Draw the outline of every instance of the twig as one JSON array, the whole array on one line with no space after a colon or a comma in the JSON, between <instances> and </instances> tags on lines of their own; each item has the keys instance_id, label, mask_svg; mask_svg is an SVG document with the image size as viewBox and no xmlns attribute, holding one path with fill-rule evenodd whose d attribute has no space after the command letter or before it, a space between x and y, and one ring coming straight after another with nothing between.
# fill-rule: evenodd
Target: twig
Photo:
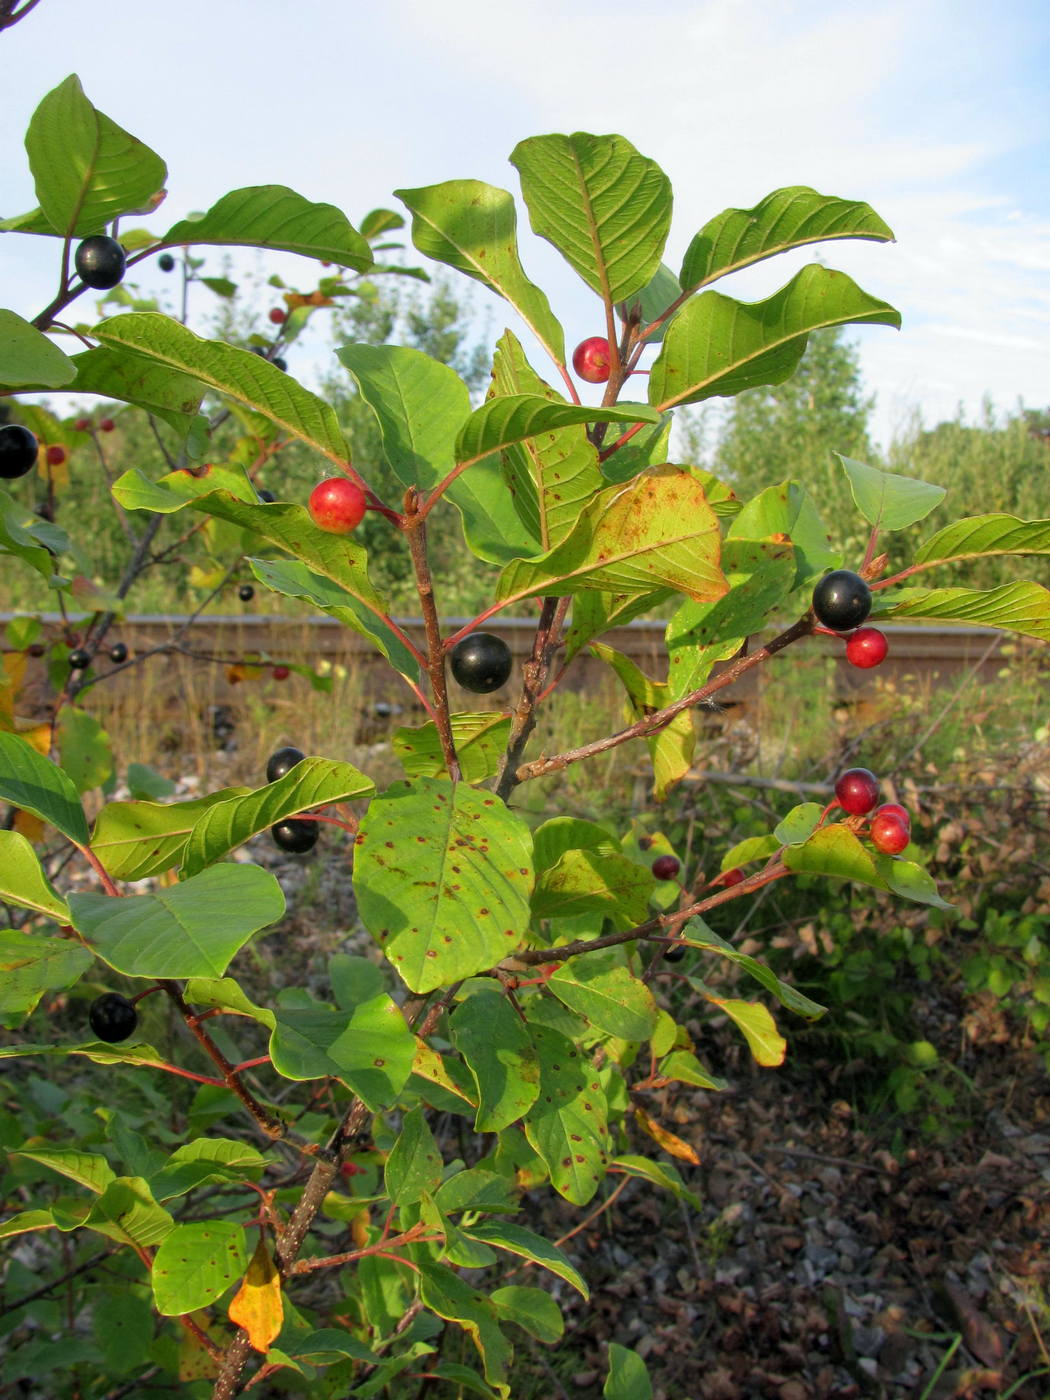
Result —
<instances>
[{"instance_id":1,"label":"twig","mask_svg":"<svg viewBox=\"0 0 1050 1400\"><path fill-rule=\"evenodd\" d=\"M568 597L562 598L549 597L544 599L530 658L523 667L521 696L514 714L506 748L496 775L495 793L506 803L517 781L516 768L534 727L539 704L548 692L544 689L553 656L560 643L562 629L570 601Z\"/></svg>"},{"instance_id":2,"label":"twig","mask_svg":"<svg viewBox=\"0 0 1050 1400\"><path fill-rule=\"evenodd\" d=\"M426 662L434 704L433 716L441 744L446 768L453 783L460 781L461 773L451 726L445 671L445 658L426 547L426 527L417 492L412 488L405 496L405 528L408 538L427 639L427 655Z\"/></svg>"}]
</instances>

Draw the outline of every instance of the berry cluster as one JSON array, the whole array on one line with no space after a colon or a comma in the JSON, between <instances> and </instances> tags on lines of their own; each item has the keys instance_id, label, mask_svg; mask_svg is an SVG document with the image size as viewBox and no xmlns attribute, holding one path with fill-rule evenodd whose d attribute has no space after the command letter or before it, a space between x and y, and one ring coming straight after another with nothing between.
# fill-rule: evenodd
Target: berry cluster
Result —
<instances>
[{"instance_id":1,"label":"berry cluster","mask_svg":"<svg viewBox=\"0 0 1050 1400\"><path fill-rule=\"evenodd\" d=\"M862 669L869 669L879 665L889 652L885 635L876 628L862 626L871 611L872 595L869 586L861 576L849 570L835 570L823 577L815 587L812 597L812 610L819 623L825 628L835 632L851 632L846 643L846 659L852 666Z\"/></svg>"},{"instance_id":2,"label":"berry cluster","mask_svg":"<svg viewBox=\"0 0 1050 1400\"><path fill-rule=\"evenodd\" d=\"M896 803L878 804L879 783L874 774L863 768L853 768L842 773L835 784L835 798L838 805L850 816L864 816L869 814L868 836L879 853L894 855L900 854L909 844L911 820L907 809Z\"/></svg>"}]
</instances>

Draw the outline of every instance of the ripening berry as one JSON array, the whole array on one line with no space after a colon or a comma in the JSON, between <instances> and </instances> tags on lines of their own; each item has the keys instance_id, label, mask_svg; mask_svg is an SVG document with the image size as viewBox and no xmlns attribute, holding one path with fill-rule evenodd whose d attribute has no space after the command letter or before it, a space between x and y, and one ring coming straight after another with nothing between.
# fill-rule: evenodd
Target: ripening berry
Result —
<instances>
[{"instance_id":1,"label":"ripening berry","mask_svg":"<svg viewBox=\"0 0 1050 1400\"><path fill-rule=\"evenodd\" d=\"M910 832L908 827L896 814L880 809L871 819L869 834L873 845L882 853L894 855L900 854L910 842Z\"/></svg>"},{"instance_id":2,"label":"ripening berry","mask_svg":"<svg viewBox=\"0 0 1050 1400\"><path fill-rule=\"evenodd\" d=\"M589 383L603 383L609 380L611 369L611 359L609 341L602 337L591 337L580 343L573 353L572 359L574 370L580 378Z\"/></svg>"},{"instance_id":3,"label":"ripening berry","mask_svg":"<svg viewBox=\"0 0 1050 1400\"><path fill-rule=\"evenodd\" d=\"M835 784L835 797L840 807L849 815L864 815L874 808L878 799L878 782L873 773L863 768L853 768L842 773Z\"/></svg>"},{"instance_id":4,"label":"ripening berry","mask_svg":"<svg viewBox=\"0 0 1050 1400\"><path fill-rule=\"evenodd\" d=\"M674 855L666 854L657 857L652 863L651 868L653 874L656 879L662 881L674 879L679 873L681 866L679 861Z\"/></svg>"},{"instance_id":5,"label":"ripening berry","mask_svg":"<svg viewBox=\"0 0 1050 1400\"><path fill-rule=\"evenodd\" d=\"M888 654L888 644L885 635L879 630L873 627L861 627L851 634L846 643L846 657L848 662L856 668L869 669L878 666Z\"/></svg>"}]
</instances>

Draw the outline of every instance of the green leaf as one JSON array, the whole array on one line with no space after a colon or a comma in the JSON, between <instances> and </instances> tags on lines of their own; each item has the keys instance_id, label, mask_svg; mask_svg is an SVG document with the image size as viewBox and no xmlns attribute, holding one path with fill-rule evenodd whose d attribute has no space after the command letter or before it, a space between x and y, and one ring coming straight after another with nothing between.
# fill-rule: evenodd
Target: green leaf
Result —
<instances>
[{"instance_id":1,"label":"green leaf","mask_svg":"<svg viewBox=\"0 0 1050 1400\"><path fill-rule=\"evenodd\" d=\"M393 1105L413 1069L415 1042L396 1004L383 993L358 1004L350 1014L321 1003L279 1007L269 1049L274 1068L285 1078L303 1080L333 1076L343 1081L374 1113Z\"/></svg>"},{"instance_id":2,"label":"green leaf","mask_svg":"<svg viewBox=\"0 0 1050 1400\"><path fill-rule=\"evenodd\" d=\"M659 1074L663 1078L694 1085L701 1088L717 1091L723 1091L729 1087L727 1081L712 1075L691 1051L679 1050L668 1054L660 1061Z\"/></svg>"},{"instance_id":3,"label":"green leaf","mask_svg":"<svg viewBox=\"0 0 1050 1400\"><path fill-rule=\"evenodd\" d=\"M251 1256L243 1227L233 1222L213 1220L175 1226L157 1250L150 1275L156 1308L163 1316L178 1316L203 1308L226 1292L246 1271Z\"/></svg>"},{"instance_id":4,"label":"green leaf","mask_svg":"<svg viewBox=\"0 0 1050 1400\"><path fill-rule=\"evenodd\" d=\"M170 796L176 789L176 785L172 780L146 764L132 762L127 765L125 780L133 800L156 800Z\"/></svg>"},{"instance_id":5,"label":"green leaf","mask_svg":"<svg viewBox=\"0 0 1050 1400\"><path fill-rule=\"evenodd\" d=\"M764 301L741 303L711 290L691 299L677 312L667 329L662 349L650 372L649 400L662 411L677 405L702 401L713 396L731 396L753 386L782 383L794 373L806 346L809 331L847 323L900 325L900 315L892 307L862 291L846 274L811 264L800 271L789 283Z\"/></svg>"},{"instance_id":6,"label":"green leaf","mask_svg":"<svg viewBox=\"0 0 1050 1400\"><path fill-rule=\"evenodd\" d=\"M170 513L189 506L247 529L301 559L314 574L322 574L358 601L344 600L352 613L369 614L367 626L360 621L355 629L388 649L404 665L407 649L401 641L396 652L392 649L393 628L384 603L367 578L367 552L343 537L322 531L312 521L306 509L297 505L259 503L256 492L243 472L208 466L197 477L176 471L154 483L133 468L114 483L113 495L125 508ZM277 570L267 575L267 565L252 561L259 577L290 580L293 593L300 575ZM316 582L307 574L302 575L303 596L309 597ZM349 613L340 619L353 625Z\"/></svg>"},{"instance_id":7,"label":"green leaf","mask_svg":"<svg viewBox=\"0 0 1050 1400\"><path fill-rule=\"evenodd\" d=\"M753 861L766 858L779 850L781 844L773 834L763 836L747 838L730 849L722 858L719 869L722 872Z\"/></svg>"},{"instance_id":8,"label":"green leaf","mask_svg":"<svg viewBox=\"0 0 1050 1400\"><path fill-rule=\"evenodd\" d=\"M418 1266L420 1296L425 1307L440 1317L455 1322L467 1332L481 1356L485 1378L504 1400L509 1400L511 1387L506 1383L507 1367L512 1356L512 1349L500 1331L496 1311L492 1304L449 1267L431 1262L421 1262Z\"/></svg>"},{"instance_id":9,"label":"green leaf","mask_svg":"<svg viewBox=\"0 0 1050 1400\"><path fill-rule=\"evenodd\" d=\"M654 771L653 797L660 802L690 768L695 748L695 737L691 718L688 712L681 712L656 732L644 736ZM668 684L654 681L643 673L631 659L610 647L592 643L591 652L612 667L626 690L634 719L639 720L670 703L674 697Z\"/></svg>"},{"instance_id":10,"label":"green leaf","mask_svg":"<svg viewBox=\"0 0 1050 1400\"><path fill-rule=\"evenodd\" d=\"M588 439L585 424L581 423L534 436L507 448L503 455L503 472L519 517L544 552L554 547L570 533L581 508L605 484L599 467L597 449ZM553 402L560 398L531 368L516 337L507 329L497 345L492 374L492 392L497 396L537 395Z\"/></svg>"},{"instance_id":11,"label":"green leaf","mask_svg":"<svg viewBox=\"0 0 1050 1400\"><path fill-rule=\"evenodd\" d=\"M152 893L118 898L92 893L72 893L70 903L74 926L85 936L99 956L114 969L129 976L152 978L222 977L236 952L257 932L275 922L284 912L284 897L274 875L254 865L229 865L213 867L178 885Z\"/></svg>"},{"instance_id":12,"label":"green leaf","mask_svg":"<svg viewBox=\"0 0 1050 1400\"><path fill-rule=\"evenodd\" d=\"M645 1364L639 1354L611 1341L608 1346L609 1372L603 1388L603 1400L652 1400L652 1386Z\"/></svg>"},{"instance_id":13,"label":"green leaf","mask_svg":"<svg viewBox=\"0 0 1050 1400\"><path fill-rule=\"evenodd\" d=\"M245 788L226 788L202 797L179 803L163 803L142 801L106 803L96 820L91 847L111 878L132 881L155 876L178 865L188 837L200 816L212 805L251 792Z\"/></svg>"},{"instance_id":14,"label":"green leaf","mask_svg":"<svg viewBox=\"0 0 1050 1400\"><path fill-rule=\"evenodd\" d=\"M27 741L12 733L0 732L0 798L49 822L77 845L87 845L89 837L87 823L75 785L63 770L40 755Z\"/></svg>"},{"instance_id":15,"label":"green leaf","mask_svg":"<svg viewBox=\"0 0 1050 1400\"><path fill-rule=\"evenodd\" d=\"M373 606L369 607L340 585L317 573L298 561L250 558L248 562L256 578L267 587L286 596L304 600L372 642L383 656L402 675L412 680L418 678L421 666L400 636Z\"/></svg>"},{"instance_id":16,"label":"green leaf","mask_svg":"<svg viewBox=\"0 0 1050 1400\"><path fill-rule=\"evenodd\" d=\"M158 155L92 106L75 75L71 75L41 101L30 121L26 136L26 147L40 205L55 234L80 238L105 232L106 226L120 215L148 208L153 196L162 190L167 176L166 166Z\"/></svg>"},{"instance_id":17,"label":"green leaf","mask_svg":"<svg viewBox=\"0 0 1050 1400\"><path fill-rule=\"evenodd\" d=\"M879 855L874 857L850 829L840 823L819 828L802 846L790 846L783 853L784 864L796 873L826 875L866 884L883 891L892 891L906 898L947 910L954 908L939 896L933 881L926 871L910 862Z\"/></svg>"},{"instance_id":18,"label":"green leaf","mask_svg":"<svg viewBox=\"0 0 1050 1400\"><path fill-rule=\"evenodd\" d=\"M362 272L368 270L373 264L372 250L339 209L328 203L314 203L284 185L261 185L234 190L220 198L207 212L181 220L166 232L161 241L165 246L196 245L229 245L286 251Z\"/></svg>"},{"instance_id":19,"label":"green leaf","mask_svg":"<svg viewBox=\"0 0 1050 1400\"><path fill-rule=\"evenodd\" d=\"M577 594L574 599L570 623L566 633L566 662L572 659L588 642L617 626L623 626L645 613L660 607L672 596L670 590L664 589L638 595L596 591Z\"/></svg>"},{"instance_id":20,"label":"green leaf","mask_svg":"<svg viewBox=\"0 0 1050 1400\"><path fill-rule=\"evenodd\" d=\"M440 1182L443 1165L440 1151L426 1122L423 1109L419 1106L403 1116L401 1129L388 1156L385 1167L385 1189L392 1203L398 1206L410 1205L420 1200L424 1193L433 1191Z\"/></svg>"},{"instance_id":21,"label":"green leaf","mask_svg":"<svg viewBox=\"0 0 1050 1400\"><path fill-rule=\"evenodd\" d=\"M462 1227L463 1232L470 1237L526 1259L546 1269L572 1286L587 1300L590 1295L584 1278L560 1249L533 1231L510 1222L499 1221Z\"/></svg>"},{"instance_id":22,"label":"green leaf","mask_svg":"<svg viewBox=\"0 0 1050 1400\"><path fill-rule=\"evenodd\" d=\"M879 855L876 859L876 863L888 886L893 892L916 902L927 904L946 911L956 908L939 895L934 880L924 868L911 861Z\"/></svg>"},{"instance_id":23,"label":"green leaf","mask_svg":"<svg viewBox=\"0 0 1050 1400\"><path fill-rule=\"evenodd\" d=\"M118 1177L109 1184L93 1204L88 1214L76 1223L122 1243L148 1248L160 1243L171 1233L174 1223L170 1214L155 1201L145 1180L135 1177Z\"/></svg>"},{"instance_id":24,"label":"green leaf","mask_svg":"<svg viewBox=\"0 0 1050 1400\"><path fill-rule=\"evenodd\" d=\"M794 186L775 190L750 209L729 208L708 222L690 242L681 271L681 286L694 290L732 272L788 250L820 241L849 238L894 241L892 232L867 204L819 194L810 187Z\"/></svg>"},{"instance_id":25,"label":"green leaf","mask_svg":"<svg viewBox=\"0 0 1050 1400\"><path fill-rule=\"evenodd\" d=\"M366 957L338 953L329 958L328 969L329 981L336 1003L342 1010L353 1012L357 1007L383 993L386 983L383 969Z\"/></svg>"},{"instance_id":26,"label":"green leaf","mask_svg":"<svg viewBox=\"0 0 1050 1400\"><path fill-rule=\"evenodd\" d=\"M835 452L848 478L855 503L865 521L882 530L895 530L907 527L926 517L943 501L947 493L944 488L903 475L880 470Z\"/></svg>"},{"instance_id":27,"label":"green leaf","mask_svg":"<svg viewBox=\"0 0 1050 1400\"><path fill-rule=\"evenodd\" d=\"M64 532L43 521L24 505L13 500L9 494L0 489L0 555L10 554L19 558L49 582L55 574L55 564L47 547L48 543L57 554L69 549L69 541Z\"/></svg>"},{"instance_id":28,"label":"green leaf","mask_svg":"<svg viewBox=\"0 0 1050 1400\"><path fill-rule=\"evenodd\" d=\"M826 1008L802 994L789 984L782 981L766 966L752 957L741 952L716 934L699 918L693 918L685 925L684 936L690 945L715 952L744 969L787 1008L813 1022L825 1013Z\"/></svg>"},{"instance_id":29,"label":"green leaf","mask_svg":"<svg viewBox=\"0 0 1050 1400\"><path fill-rule=\"evenodd\" d=\"M560 1308L553 1298L543 1289L531 1286L511 1285L494 1290L489 1297L502 1321L513 1322L541 1343L552 1345L560 1340L564 1333L564 1321Z\"/></svg>"},{"instance_id":30,"label":"green leaf","mask_svg":"<svg viewBox=\"0 0 1050 1400\"><path fill-rule=\"evenodd\" d=\"M153 1342L154 1316L150 1303L125 1287L114 1293L94 1294L91 1306L91 1320L94 1339L102 1354L106 1369L115 1375L128 1375L146 1366Z\"/></svg>"},{"instance_id":31,"label":"green leaf","mask_svg":"<svg viewBox=\"0 0 1050 1400\"><path fill-rule=\"evenodd\" d=\"M471 412L467 388L451 369L418 350L398 346L345 346L337 353L356 380L361 394L377 416L386 459L401 482L430 492L446 478L456 461L456 438ZM491 461L477 461L447 486L446 494L460 512L470 547L477 556L494 563L534 553L540 544L516 515L495 457Z\"/></svg>"},{"instance_id":32,"label":"green leaf","mask_svg":"<svg viewBox=\"0 0 1050 1400\"><path fill-rule=\"evenodd\" d=\"M821 819L823 811L821 804L813 802L798 804L780 821L774 829L773 835L781 845L792 845L804 843L815 831Z\"/></svg>"},{"instance_id":33,"label":"green leaf","mask_svg":"<svg viewBox=\"0 0 1050 1400\"><path fill-rule=\"evenodd\" d=\"M160 1201L173 1199L209 1182L256 1180L265 1169L266 1161L260 1152L249 1144L226 1138L211 1138L192 1141L176 1149L162 1168L152 1176L150 1183L154 1196Z\"/></svg>"},{"instance_id":34,"label":"green leaf","mask_svg":"<svg viewBox=\"0 0 1050 1400\"><path fill-rule=\"evenodd\" d=\"M540 1069L534 1048L527 1030L507 1000L497 992L484 990L466 998L454 1011L450 1023L452 1040L477 1084L479 1098L475 1126L476 1132L498 1132L521 1117L535 1102L539 1091Z\"/></svg>"},{"instance_id":35,"label":"green leaf","mask_svg":"<svg viewBox=\"0 0 1050 1400\"><path fill-rule=\"evenodd\" d=\"M619 135L598 136L580 133L532 137L516 145L510 159L518 170L533 230L556 247L585 282L609 305L628 299L651 281L658 270L670 225L672 194L669 180L656 163L640 154L629 142Z\"/></svg>"},{"instance_id":36,"label":"green leaf","mask_svg":"<svg viewBox=\"0 0 1050 1400\"><path fill-rule=\"evenodd\" d=\"M839 565L840 555L829 547L828 533L806 488L796 481L785 481L763 491L746 503L733 520L727 532L726 554L743 574L762 566L758 556L747 559L747 553L760 547L756 542L774 540L787 536L795 552L796 570L794 586L799 587L820 576L825 569ZM741 551L740 555L730 554L730 540L734 541L734 548Z\"/></svg>"},{"instance_id":37,"label":"green leaf","mask_svg":"<svg viewBox=\"0 0 1050 1400\"><path fill-rule=\"evenodd\" d=\"M288 1350L295 1357L317 1365L327 1365L346 1357L369 1363L377 1362L379 1358L345 1330L329 1329L319 1329L302 1338L287 1341Z\"/></svg>"},{"instance_id":38,"label":"green leaf","mask_svg":"<svg viewBox=\"0 0 1050 1400\"><path fill-rule=\"evenodd\" d=\"M697 1210L701 1208L702 1203L699 1197L686 1188L677 1169L670 1163L659 1163L638 1155L622 1155L612 1159L610 1166L630 1176L645 1180L658 1187L668 1191Z\"/></svg>"},{"instance_id":39,"label":"green leaf","mask_svg":"<svg viewBox=\"0 0 1050 1400\"><path fill-rule=\"evenodd\" d=\"M504 604L536 594L574 594L582 590L602 590L618 593L648 594L659 588L669 588L701 601L715 600L729 590L719 565L721 538L718 523L702 489L689 472L669 465L648 470L628 483L607 488L584 507L570 535L544 558L511 562L501 573L497 597Z\"/></svg>"},{"instance_id":40,"label":"green leaf","mask_svg":"<svg viewBox=\"0 0 1050 1400\"><path fill-rule=\"evenodd\" d=\"M364 401L370 406L377 420L386 461L402 485L432 490L455 464L454 447L457 434L471 412L468 388L454 370L419 350L401 346L352 344L338 348L336 354L353 378Z\"/></svg>"},{"instance_id":41,"label":"green leaf","mask_svg":"<svg viewBox=\"0 0 1050 1400\"><path fill-rule=\"evenodd\" d=\"M629 1041L645 1041L656 1027L657 1007L650 989L624 966L614 963L613 956L597 953L575 957L564 962L550 978L547 985L551 993L566 1006L605 1034Z\"/></svg>"},{"instance_id":42,"label":"green leaf","mask_svg":"<svg viewBox=\"0 0 1050 1400\"><path fill-rule=\"evenodd\" d=\"M20 931L0 930L0 1016L27 1015L33 1011L45 991L70 988L93 962L92 954L78 943L68 939L48 938ZM5 880L0 876L0 887Z\"/></svg>"},{"instance_id":43,"label":"green leaf","mask_svg":"<svg viewBox=\"0 0 1050 1400\"><path fill-rule=\"evenodd\" d=\"M76 377L75 364L50 340L39 330L14 312L6 309L0 309L0 385L13 387L36 386L47 388L59 388L68 384Z\"/></svg>"},{"instance_id":44,"label":"green leaf","mask_svg":"<svg viewBox=\"0 0 1050 1400\"><path fill-rule=\"evenodd\" d=\"M1042 585L1025 580L982 591L959 588L893 590L892 594L875 592L876 610L872 615L873 619L907 617L966 623L1008 630L1050 642L1050 591Z\"/></svg>"},{"instance_id":45,"label":"green leaf","mask_svg":"<svg viewBox=\"0 0 1050 1400\"><path fill-rule=\"evenodd\" d=\"M0 1223L0 1239L5 1239L40 1229L55 1228L55 1223L50 1210L35 1209L21 1212Z\"/></svg>"},{"instance_id":46,"label":"green leaf","mask_svg":"<svg viewBox=\"0 0 1050 1400\"><path fill-rule=\"evenodd\" d=\"M326 805L371 796L375 790L374 783L349 764L326 758L304 758L282 778L253 792L209 805L197 820L186 842L182 869L184 877L192 876L212 864L259 832L264 831L288 816Z\"/></svg>"},{"instance_id":47,"label":"green leaf","mask_svg":"<svg viewBox=\"0 0 1050 1400\"><path fill-rule=\"evenodd\" d=\"M432 186L394 191L413 215L412 236L415 247L425 255L469 275L505 299L515 309L555 362L565 363L564 334L543 292L528 279L519 261L516 230L516 212L512 196L507 191L475 180L455 180Z\"/></svg>"},{"instance_id":48,"label":"green leaf","mask_svg":"<svg viewBox=\"0 0 1050 1400\"><path fill-rule=\"evenodd\" d=\"M528 923L528 901L532 883L531 835L523 820L488 793L434 778L395 783L372 802L361 824L354 864L354 885L362 920L412 991L423 993L492 967L513 950Z\"/></svg>"},{"instance_id":49,"label":"green leaf","mask_svg":"<svg viewBox=\"0 0 1050 1400\"><path fill-rule=\"evenodd\" d=\"M77 376L69 386L69 393L98 395L106 399L130 403L160 418L182 434L188 435L200 408L205 386L190 373L184 373L153 362L130 350L99 346L72 357Z\"/></svg>"},{"instance_id":50,"label":"green leaf","mask_svg":"<svg viewBox=\"0 0 1050 1400\"><path fill-rule=\"evenodd\" d=\"M506 747L511 721L509 716L491 712L463 713L450 715L452 731L463 780L472 784L479 783L495 774ZM420 726L399 728L392 736L392 748L408 776L438 777L446 773L444 755L439 734L433 720Z\"/></svg>"},{"instance_id":51,"label":"green leaf","mask_svg":"<svg viewBox=\"0 0 1050 1400\"><path fill-rule=\"evenodd\" d=\"M59 713L57 728L63 768L81 794L103 786L114 773L114 759L110 737L97 720L85 711L73 705L65 705Z\"/></svg>"},{"instance_id":52,"label":"green leaf","mask_svg":"<svg viewBox=\"0 0 1050 1400\"><path fill-rule=\"evenodd\" d=\"M658 415L645 405L629 403L598 407L574 404L548 398L536 393L519 393L489 399L471 414L459 431L455 445L457 463L470 465L493 453L537 435L577 425L605 422L630 424L658 422Z\"/></svg>"},{"instance_id":53,"label":"green leaf","mask_svg":"<svg viewBox=\"0 0 1050 1400\"><path fill-rule=\"evenodd\" d=\"M240 1014L255 1020L272 1031L277 1023L274 1013L267 1008L258 1006L249 999L233 978L214 979L204 978L193 978L188 981L185 988L185 998L193 1007L218 1008Z\"/></svg>"},{"instance_id":54,"label":"green leaf","mask_svg":"<svg viewBox=\"0 0 1050 1400\"><path fill-rule=\"evenodd\" d=\"M47 1149L25 1146L15 1149L16 1154L38 1163L90 1190L100 1196L117 1177L104 1156L67 1149Z\"/></svg>"},{"instance_id":55,"label":"green leaf","mask_svg":"<svg viewBox=\"0 0 1050 1400\"><path fill-rule=\"evenodd\" d=\"M349 459L349 449L332 408L274 365L253 353L221 342L203 339L175 320L158 313L128 313L102 321L92 333L104 346L130 351L153 362L188 375L267 418L342 467Z\"/></svg>"},{"instance_id":56,"label":"green leaf","mask_svg":"<svg viewBox=\"0 0 1050 1400\"><path fill-rule=\"evenodd\" d=\"M44 914L63 923L69 923L69 908L47 879L29 841L18 832L0 830L0 900Z\"/></svg>"},{"instance_id":57,"label":"green leaf","mask_svg":"<svg viewBox=\"0 0 1050 1400\"><path fill-rule=\"evenodd\" d=\"M554 1189L575 1205L585 1205L598 1189L605 1171L608 1138L606 1100L594 1069L566 1036L548 1026L532 1022L528 1028L542 1067L539 1094L524 1123L527 1139L546 1164Z\"/></svg>"},{"instance_id":58,"label":"green leaf","mask_svg":"<svg viewBox=\"0 0 1050 1400\"><path fill-rule=\"evenodd\" d=\"M716 662L733 658L745 638L763 628L791 590L796 574L796 555L791 545L725 540L721 562L730 582L730 591L711 604L686 600L676 611L667 625L668 676L667 701L679 699L705 685ZM751 572L739 573L742 543L751 557L746 563L754 566Z\"/></svg>"},{"instance_id":59,"label":"green leaf","mask_svg":"<svg viewBox=\"0 0 1050 1400\"><path fill-rule=\"evenodd\" d=\"M457 1173L443 1182L434 1195L435 1206L445 1215L464 1211L503 1212L516 1213L519 1203L513 1187L505 1176L479 1168L472 1168Z\"/></svg>"},{"instance_id":60,"label":"green leaf","mask_svg":"<svg viewBox=\"0 0 1050 1400\"><path fill-rule=\"evenodd\" d=\"M1050 554L1050 520L1023 521L1007 514L990 514L957 521L945 527L920 546L914 557L914 563L931 564L951 560L977 558L1000 554L1026 555L1031 554Z\"/></svg>"}]
</instances>

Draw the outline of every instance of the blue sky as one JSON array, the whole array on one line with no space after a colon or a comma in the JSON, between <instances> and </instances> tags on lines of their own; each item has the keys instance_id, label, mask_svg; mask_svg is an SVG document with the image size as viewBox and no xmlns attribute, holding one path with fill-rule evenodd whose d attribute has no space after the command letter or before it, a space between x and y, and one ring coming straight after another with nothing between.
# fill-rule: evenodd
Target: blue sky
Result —
<instances>
[{"instance_id":1,"label":"blue sky","mask_svg":"<svg viewBox=\"0 0 1050 1400\"><path fill-rule=\"evenodd\" d=\"M858 333L867 388L878 395L876 433L885 441L918 408L929 423L951 415L959 402L974 415L986 393L1002 408L1050 403L1050 10L1029 0L873 0L865 4L794 3L790 0L601 0L531 0L527 6L488 0L386 0L382 6L348 5L342 0L183 0L171 5L85 6L82 0L43 0L29 18L0 37L5 60L3 120L10 151L0 170L0 212L13 215L35 204L29 171L17 139L42 95L75 70L94 104L155 148L168 161L170 195L156 229L240 185L275 182L341 206L354 222L375 205L398 207L391 190L468 176L517 189L507 157L520 138L548 131L619 131L667 170L675 190L675 218L667 260L675 266L696 228L727 205L750 205L778 186L807 183L826 193L868 200L896 231L897 244L828 244L825 257L903 311L903 331L872 327ZM595 302L553 250L522 232L523 258L560 313L570 343L603 329ZM53 273L46 241L8 236L2 246L6 305L30 316L47 301ZM766 296L812 254L775 260L725 284L724 291L747 299ZM493 315L493 333L502 330L500 305L480 290L474 304Z\"/></svg>"}]
</instances>

